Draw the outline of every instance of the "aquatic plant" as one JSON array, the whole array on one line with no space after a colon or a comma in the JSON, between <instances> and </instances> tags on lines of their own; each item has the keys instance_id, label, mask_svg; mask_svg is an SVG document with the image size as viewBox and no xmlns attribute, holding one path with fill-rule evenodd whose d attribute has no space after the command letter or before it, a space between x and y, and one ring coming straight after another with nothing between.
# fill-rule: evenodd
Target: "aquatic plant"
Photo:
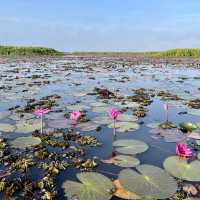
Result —
<instances>
[{"instance_id":1,"label":"aquatic plant","mask_svg":"<svg viewBox=\"0 0 200 200\"><path fill-rule=\"evenodd\" d=\"M166 199L172 196L177 190L177 184L174 178L172 177L166 172L162 169L158 167L150 165L140 165L135 169L137 170L126 169L122 170L119 175L119 180L121 184L121 185L125 190L136 194L139 196L148 198L159 199Z\"/></svg>"},{"instance_id":2,"label":"aquatic plant","mask_svg":"<svg viewBox=\"0 0 200 200\"><path fill-rule=\"evenodd\" d=\"M192 157L192 150L185 145L186 144L177 143L176 146L176 155L183 157Z\"/></svg>"},{"instance_id":3,"label":"aquatic plant","mask_svg":"<svg viewBox=\"0 0 200 200\"><path fill-rule=\"evenodd\" d=\"M183 180L192 181L196 182L200 181L200 172L199 174L200 168L200 162L199 160L195 160L189 163L187 159L176 156L172 156L165 159L165 160L163 164L164 168L173 176Z\"/></svg>"},{"instance_id":4,"label":"aquatic plant","mask_svg":"<svg viewBox=\"0 0 200 200\"><path fill-rule=\"evenodd\" d=\"M70 120L72 120L73 124L76 124L78 119L79 119L81 115L80 111L72 111L74 112L70 112L69 117L70 115Z\"/></svg>"},{"instance_id":5,"label":"aquatic plant","mask_svg":"<svg viewBox=\"0 0 200 200\"><path fill-rule=\"evenodd\" d=\"M84 173L79 173L76 175L78 179L80 182L69 181L65 181L62 186L64 190L65 194L65 195L68 199L72 199L76 197L80 200L104 200L108 200L112 197L112 193L114 190L114 186L112 182L105 176L101 174L93 172L82 172Z\"/></svg>"},{"instance_id":6,"label":"aquatic plant","mask_svg":"<svg viewBox=\"0 0 200 200\"><path fill-rule=\"evenodd\" d=\"M51 111L47 108L40 108L35 110L34 111L33 113L37 116L41 118L41 135L43 132L43 116Z\"/></svg>"}]
</instances>

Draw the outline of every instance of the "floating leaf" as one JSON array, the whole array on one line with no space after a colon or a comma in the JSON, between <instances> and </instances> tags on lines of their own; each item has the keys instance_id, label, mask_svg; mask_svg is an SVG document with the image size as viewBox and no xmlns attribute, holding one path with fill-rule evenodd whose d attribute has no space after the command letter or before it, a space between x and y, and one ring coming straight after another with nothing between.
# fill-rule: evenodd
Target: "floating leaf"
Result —
<instances>
[{"instance_id":1,"label":"floating leaf","mask_svg":"<svg viewBox=\"0 0 200 200\"><path fill-rule=\"evenodd\" d=\"M71 126L71 121L67 119L56 119L54 120L50 120L48 123L48 127L53 128L70 128Z\"/></svg>"},{"instance_id":2,"label":"floating leaf","mask_svg":"<svg viewBox=\"0 0 200 200\"><path fill-rule=\"evenodd\" d=\"M134 167L140 164L140 161L138 159L131 156L123 155L118 155L114 157L113 160L113 164L114 164L121 167L128 167L126 168L130 167Z\"/></svg>"},{"instance_id":3,"label":"floating leaf","mask_svg":"<svg viewBox=\"0 0 200 200\"><path fill-rule=\"evenodd\" d=\"M92 172L83 172L85 173L80 173L76 175L79 180L82 183L71 181L66 181L64 182L62 187L63 187L65 194L68 199L72 199L75 196L77 196L77 199L80 200L109 200L112 196L111 191L113 191L114 187L114 186L110 180L106 177L105 176L98 173Z\"/></svg>"},{"instance_id":4,"label":"floating leaf","mask_svg":"<svg viewBox=\"0 0 200 200\"><path fill-rule=\"evenodd\" d=\"M78 128L82 131L91 131L96 130L99 125L95 123L91 122L84 122L86 123L81 123L76 126Z\"/></svg>"},{"instance_id":5,"label":"floating leaf","mask_svg":"<svg viewBox=\"0 0 200 200\"><path fill-rule=\"evenodd\" d=\"M94 107L92 108L92 112L100 113L104 113L108 111L109 109L109 107L101 107L97 106L99 107Z\"/></svg>"},{"instance_id":6,"label":"floating leaf","mask_svg":"<svg viewBox=\"0 0 200 200\"><path fill-rule=\"evenodd\" d=\"M153 128L158 128L160 124L159 122L153 122L146 125L148 126L146 127L150 128L155 129Z\"/></svg>"},{"instance_id":7,"label":"floating leaf","mask_svg":"<svg viewBox=\"0 0 200 200\"><path fill-rule=\"evenodd\" d=\"M67 109L73 111L78 111L89 110L90 108L90 107L85 105L79 104L73 104L75 105L71 105L67 106Z\"/></svg>"},{"instance_id":8,"label":"floating leaf","mask_svg":"<svg viewBox=\"0 0 200 200\"><path fill-rule=\"evenodd\" d=\"M108 105L108 104L101 102L96 102L89 104L93 107L107 107Z\"/></svg>"},{"instance_id":9,"label":"floating leaf","mask_svg":"<svg viewBox=\"0 0 200 200\"><path fill-rule=\"evenodd\" d=\"M126 139L121 139L123 140L118 140L113 143L113 147L114 146L116 151L123 154L127 154L132 155L144 152L148 149L148 145L142 141L138 140Z\"/></svg>"},{"instance_id":10,"label":"floating leaf","mask_svg":"<svg viewBox=\"0 0 200 200\"><path fill-rule=\"evenodd\" d=\"M5 123L0 123L0 131L5 132L14 132L14 131L16 127L13 125Z\"/></svg>"},{"instance_id":11,"label":"floating leaf","mask_svg":"<svg viewBox=\"0 0 200 200\"><path fill-rule=\"evenodd\" d=\"M193 132L189 134L188 133L188 137L194 139L200 140L200 133L196 132Z\"/></svg>"},{"instance_id":12,"label":"floating leaf","mask_svg":"<svg viewBox=\"0 0 200 200\"><path fill-rule=\"evenodd\" d=\"M137 167L136 166L137 171L129 169L122 170L119 175L119 180L123 188L128 191L131 192L135 193L140 196L150 198L161 199L165 199L170 197L176 192L177 188L177 184L175 180L167 173L162 169L151 165L141 165Z\"/></svg>"},{"instance_id":13,"label":"floating leaf","mask_svg":"<svg viewBox=\"0 0 200 200\"><path fill-rule=\"evenodd\" d=\"M117 119L118 121L131 122L137 121L139 119L135 116L126 114L120 114Z\"/></svg>"},{"instance_id":14,"label":"floating leaf","mask_svg":"<svg viewBox=\"0 0 200 200\"><path fill-rule=\"evenodd\" d=\"M115 125L115 127L118 132L122 132L133 131L138 130L140 128L139 124L138 124L134 122L116 122ZM110 128L114 128L114 124L113 123L108 126Z\"/></svg>"},{"instance_id":15,"label":"floating leaf","mask_svg":"<svg viewBox=\"0 0 200 200\"><path fill-rule=\"evenodd\" d=\"M40 130L41 128L41 124L40 120L33 120L32 122L28 121L30 122L22 121L23 122L19 121L16 125L16 127L17 127L15 131L15 132L20 133L27 133L32 132L36 130Z\"/></svg>"},{"instance_id":16,"label":"floating leaf","mask_svg":"<svg viewBox=\"0 0 200 200\"><path fill-rule=\"evenodd\" d=\"M99 125L104 124L108 124L112 123L112 119L111 121L110 117L106 116L96 116L98 117L94 117L92 120L92 122L93 122L97 124L101 124Z\"/></svg>"},{"instance_id":17,"label":"floating leaf","mask_svg":"<svg viewBox=\"0 0 200 200\"><path fill-rule=\"evenodd\" d=\"M19 137L12 141L10 143L13 148L18 148L22 149L37 145L39 145L41 143L41 139L37 137L27 136L29 137Z\"/></svg>"},{"instance_id":18,"label":"floating leaf","mask_svg":"<svg viewBox=\"0 0 200 200\"><path fill-rule=\"evenodd\" d=\"M10 113L11 112L5 111L4 112L0 112L0 120L3 119L5 119L9 117Z\"/></svg>"},{"instance_id":19,"label":"floating leaf","mask_svg":"<svg viewBox=\"0 0 200 200\"><path fill-rule=\"evenodd\" d=\"M122 187L119 180L118 179L114 181L113 180L114 187L115 185L116 190L114 194L115 196L122 199L133 200L137 199L141 199L141 197L140 197L134 193L132 193L122 188Z\"/></svg>"},{"instance_id":20,"label":"floating leaf","mask_svg":"<svg viewBox=\"0 0 200 200\"><path fill-rule=\"evenodd\" d=\"M155 139L160 139L165 138L163 139L167 142L179 142L185 140L187 138L186 134L183 134L180 130L174 129L170 129L154 128L156 129L152 129L151 128L150 133L152 133L152 136L151 137Z\"/></svg>"},{"instance_id":21,"label":"floating leaf","mask_svg":"<svg viewBox=\"0 0 200 200\"><path fill-rule=\"evenodd\" d=\"M172 175L175 177L185 180L190 181L200 181L200 161L196 160L189 163L188 162L186 159L175 156L171 156L166 159L163 164L164 168Z\"/></svg>"}]
</instances>

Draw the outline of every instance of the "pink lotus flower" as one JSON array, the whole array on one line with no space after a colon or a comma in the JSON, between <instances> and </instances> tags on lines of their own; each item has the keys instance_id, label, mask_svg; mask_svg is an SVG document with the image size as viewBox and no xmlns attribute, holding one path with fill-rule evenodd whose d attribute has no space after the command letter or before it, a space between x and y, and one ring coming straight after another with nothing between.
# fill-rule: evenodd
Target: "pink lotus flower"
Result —
<instances>
[{"instance_id":1,"label":"pink lotus flower","mask_svg":"<svg viewBox=\"0 0 200 200\"><path fill-rule=\"evenodd\" d=\"M81 115L82 114L78 111L74 111L70 113L70 120L77 121Z\"/></svg>"},{"instance_id":2,"label":"pink lotus flower","mask_svg":"<svg viewBox=\"0 0 200 200\"><path fill-rule=\"evenodd\" d=\"M38 109L37 109L33 112L36 116L41 117L41 133L43 133L43 115L48 113L51 111L47 108L40 108Z\"/></svg>"},{"instance_id":3,"label":"pink lotus flower","mask_svg":"<svg viewBox=\"0 0 200 200\"><path fill-rule=\"evenodd\" d=\"M51 111L47 108L38 108L40 109L36 109L33 113L37 116L41 117L45 114L49 113Z\"/></svg>"},{"instance_id":4,"label":"pink lotus flower","mask_svg":"<svg viewBox=\"0 0 200 200\"><path fill-rule=\"evenodd\" d=\"M189 148L184 144L179 143L177 144L176 145L176 154L177 156L186 157L191 157L192 155L192 150Z\"/></svg>"},{"instance_id":5,"label":"pink lotus flower","mask_svg":"<svg viewBox=\"0 0 200 200\"><path fill-rule=\"evenodd\" d=\"M164 103L163 105L164 111L168 111L169 107L168 108L168 103Z\"/></svg>"},{"instance_id":6,"label":"pink lotus flower","mask_svg":"<svg viewBox=\"0 0 200 200\"><path fill-rule=\"evenodd\" d=\"M115 109L112 109L108 111L108 114L112 119L113 120L115 121L117 118L119 114L119 110Z\"/></svg>"}]
</instances>

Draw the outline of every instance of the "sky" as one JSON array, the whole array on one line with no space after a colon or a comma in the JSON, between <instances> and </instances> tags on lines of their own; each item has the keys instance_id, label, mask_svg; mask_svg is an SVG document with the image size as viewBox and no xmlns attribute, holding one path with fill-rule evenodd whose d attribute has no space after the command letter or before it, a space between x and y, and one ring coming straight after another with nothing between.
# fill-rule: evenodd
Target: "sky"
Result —
<instances>
[{"instance_id":1,"label":"sky","mask_svg":"<svg viewBox=\"0 0 200 200\"><path fill-rule=\"evenodd\" d=\"M164 50L174 48L200 48L200 0L6 0L2 1L0 7L0 45L37 46L51 47L61 51L147 51Z\"/></svg>"}]
</instances>

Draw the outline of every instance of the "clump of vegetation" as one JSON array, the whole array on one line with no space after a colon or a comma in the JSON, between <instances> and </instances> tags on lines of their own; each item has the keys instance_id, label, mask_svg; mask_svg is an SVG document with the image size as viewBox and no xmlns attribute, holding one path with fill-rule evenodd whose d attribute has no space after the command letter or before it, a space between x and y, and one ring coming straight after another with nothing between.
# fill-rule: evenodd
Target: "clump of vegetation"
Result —
<instances>
[{"instance_id":1,"label":"clump of vegetation","mask_svg":"<svg viewBox=\"0 0 200 200\"><path fill-rule=\"evenodd\" d=\"M15 56L24 56L41 55L47 55L52 56L61 54L61 53L55 50L56 49L41 47L24 47L8 46L0 46L0 55L10 56L8 55Z\"/></svg>"},{"instance_id":2,"label":"clump of vegetation","mask_svg":"<svg viewBox=\"0 0 200 200\"><path fill-rule=\"evenodd\" d=\"M164 57L196 57L200 56L200 49L186 48L182 48L177 49L174 49L165 51L153 52L146 52L145 55L155 56Z\"/></svg>"}]
</instances>

